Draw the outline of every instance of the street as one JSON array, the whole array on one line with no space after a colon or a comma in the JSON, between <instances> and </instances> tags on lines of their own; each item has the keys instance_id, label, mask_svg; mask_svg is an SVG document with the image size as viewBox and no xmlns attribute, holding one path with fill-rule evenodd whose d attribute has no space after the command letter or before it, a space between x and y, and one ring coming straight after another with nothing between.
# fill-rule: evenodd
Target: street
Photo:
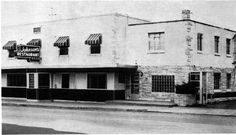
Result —
<instances>
[{"instance_id":1,"label":"street","mask_svg":"<svg viewBox=\"0 0 236 135\"><path fill-rule=\"evenodd\" d=\"M38 127L45 128L49 128L54 130L63 132L82 133L111 133L115 134L120 133L236 133L236 117L213 116L207 115L188 115L184 114L162 113L133 112L103 111L93 111L77 110L55 109L36 108L28 107L2 106L2 122L8 124L14 124L22 126Z\"/></svg>"}]
</instances>

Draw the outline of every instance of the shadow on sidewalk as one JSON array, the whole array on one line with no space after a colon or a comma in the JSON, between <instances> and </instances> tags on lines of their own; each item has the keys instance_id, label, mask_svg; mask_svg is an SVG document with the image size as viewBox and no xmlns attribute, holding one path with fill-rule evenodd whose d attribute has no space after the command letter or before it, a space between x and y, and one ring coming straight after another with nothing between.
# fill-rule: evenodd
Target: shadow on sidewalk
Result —
<instances>
[{"instance_id":1,"label":"shadow on sidewalk","mask_svg":"<svg viewBox=\"0 0 236 135\"><path fill-rule=\"evenodd\" d=\"M2 134L80 134L82 133L71 132L57 131L53 129L49 128L34 127L28 126L23 126L12 124L2 123Z\"/></svg>"}]
</instances>

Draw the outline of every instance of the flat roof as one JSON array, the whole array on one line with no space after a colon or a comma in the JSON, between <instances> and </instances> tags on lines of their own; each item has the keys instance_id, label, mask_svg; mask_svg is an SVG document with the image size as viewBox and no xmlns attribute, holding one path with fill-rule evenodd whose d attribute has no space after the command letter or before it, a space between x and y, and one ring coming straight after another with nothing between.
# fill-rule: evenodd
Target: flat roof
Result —
<instances>
[{"instance_id":1,"label":"flat roof","mask_svg":"<svg viewBox=\"0 0 236 135\"><path fill-rule=\"evenodd\" d=\"M146 20L134 17L133 17L126 15L118 13L108 13L108 14L92 15L88 16L84 16L72 18L62 19L47 21L43 21L28 23L23 24L9 25L1 26L4 27L18 26L29 25L37 24L46 23L57 22L69 20L74 20L88 18L96 17L109 16L113 16L111 15L116 16L127 17L133 19L142 21L147 22L152 22L147 20Z\"/></svg>"},{"instance_id":2,"label":"flat roof","mask_svg":"<svg viewBox=\"0 0 236 135\"><path fill-rule=\"evenodd\" d=\"M236 33L236 31L234 30L232 30L230 29L217 26L206 23L201 22L189 19L183 19L181 20L176 20L166 21L154 22L140 23L131 24L127 25L130 26L145 25L154 24L165 23L169 23L180 22L189 21L200 24L208 26L222 29L232 32Z\"/></svg>"}]
</instances>

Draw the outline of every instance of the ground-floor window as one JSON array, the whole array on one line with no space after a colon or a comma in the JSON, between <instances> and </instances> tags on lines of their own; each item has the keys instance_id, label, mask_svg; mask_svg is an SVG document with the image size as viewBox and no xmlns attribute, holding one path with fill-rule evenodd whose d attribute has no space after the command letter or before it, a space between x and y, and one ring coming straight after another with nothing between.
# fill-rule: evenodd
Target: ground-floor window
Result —
<instances>
[{"instance_id":1,"label":"ground-floor window","mask_svg":"<svg viewBox=\"0 0 236 135\"><path fill-rule=\"evenodd\" d=\"M220 89L220 82L221 74L219 73L214 73L214 89Z\"/></svg>"},{"instance_id":2,"label":"ground-floor window","mask_svg":"<svg viewBox=\"0 0 236 135\"><path fill-rule=\"evenodd\" d=\"M229 89L231 88L231 74L229 73L228 72L226 76L227 76L226 84L226 88Z\"/></svg>"},{"instance_id":3,"label":"ground-floor window","mask_svg":"<svg viewBox=\"0 0 236 135\"><path fill-rule=\"evenodd\" d=\"M125 73L119 73L118 78L118 82L121 83L125 83L126 77Z\"/></svg>"},{"instance_id":4,"label":"ground-floor window","mask_svg":"<svg viewBox=\"0 0 236 135\"><path fill-rule=\"evenodd\" d=\"M7 74L7 86L25 86L26 88L26 74Z\"/></svg>"},{"instance_id":5,"label":"ground-floor window","mask_svg":"<svg viewBox=\"0 0 236 135\"><path fill-rule=\"evenodd\" d=\"M175 85L174 80L174 75L152 75L152 92L174 92Z\"/></svg>"},{"instance_id":6,"label":"ground-floor window","mask_svg":"<svg viewBox=\"0 0 236 135\"><path fill-rule=\"evenodd\" d=\"M88 83L88 88L92 88L105 89L107 88L107 78L106 74L88 74L87 85Z\"/></svg>"},{"instance_id":7,"label":"ground-floor window","mask_svg":"<svg viewBox=\"0 0 236 135\"><path fill-rule=\"evenodd\" d=\"M69 74L62 74L62 88L69 88L69 84L70 80Z\"/></svg>"}]
</instances>

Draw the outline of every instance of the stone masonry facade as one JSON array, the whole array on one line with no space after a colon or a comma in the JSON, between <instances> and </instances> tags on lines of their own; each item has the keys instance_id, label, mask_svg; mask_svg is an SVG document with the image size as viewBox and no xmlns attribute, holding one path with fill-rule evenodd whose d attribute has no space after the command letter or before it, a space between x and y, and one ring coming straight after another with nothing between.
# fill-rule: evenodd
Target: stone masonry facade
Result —
<instances>
[{"instance_id":1,"label":"stone masonry facade","mask_svg":"<svg viewBox=\"0 0 236 135\"><path fill-rule=\"evenodd\" d=\"M175 86L183 84L183 82L188 83L189 81L189 73L192 72L206 72L207 74L207 93L214 93L218 92L219 93L232 92L236 92L234 85L235 85L234 78L234 69L232 68L224 68L204 67L197 67L191 66L185 65L187 66L139 66L137 71L141 72L140 79L140 86L139 99L144 100L153 100L168 99L173 101L177 94L175 93L156 92L152 92L152 75L174 75L175 77ZM221 74L220 83L220 88L218 91L214 90L214 73L219 73ZM231 74L231 89L226 89L226 76L227 72Z\"/></svg>"}]
</instances>

